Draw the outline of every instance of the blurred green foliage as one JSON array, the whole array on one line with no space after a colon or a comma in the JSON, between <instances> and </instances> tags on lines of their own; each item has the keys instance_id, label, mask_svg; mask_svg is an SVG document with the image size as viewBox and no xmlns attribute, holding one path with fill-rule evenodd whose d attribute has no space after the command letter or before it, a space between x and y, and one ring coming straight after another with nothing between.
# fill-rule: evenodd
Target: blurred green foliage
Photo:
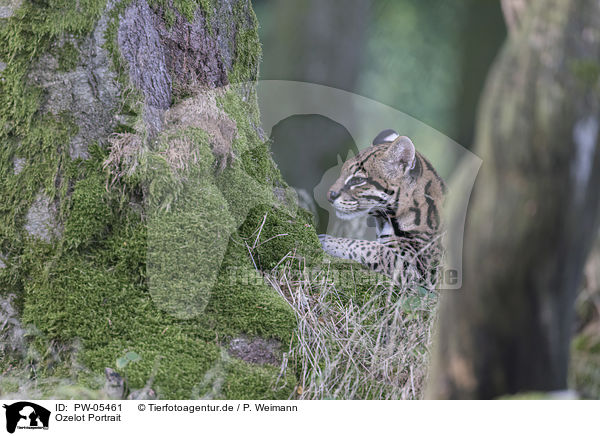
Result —
<instances>
[{"instance_id":1,"label":"blurred green foliage","mask_svg":"<svg viewBox=\"0 0 600 436\"><path fill-rule=\"evenodd\" d=\"M261 79L301 80L341 88L373 99L407 113L456 140L466 147L470 147L476 104L489 67L506 35L499 2L491 0L468 0L457 2L438 0L357 0L349 3L338 0L303 1L301 7L290 2L271 2L260 0L253 2L260 25L259 30L264 54L261 67ZM329 50L318 57L309 54L316 50ZM354 14L357 9L363 12L359 21ZM322 32L326 20L331 31ZM353 56L342 55L347 50L353 51ZM318 10L319 14L311 12L311 8ZM293 9L294 14L285 12Z\"/></svg>"},{"instance_id":2,"label":"blurred green foliage","mask_svg":"<svg viewBox=\"0 0 600 436\"><path fill-rule=\"evenodd\" d=\"M454 109L457 96L461 86L461 32L467 17L467 2L451 2L435 0L416 1L412 0L373 2L373 21L369 27L366 60L357 88L358 92L403 111L453 137L455 118Z\"/></svg>"}]
</instances>

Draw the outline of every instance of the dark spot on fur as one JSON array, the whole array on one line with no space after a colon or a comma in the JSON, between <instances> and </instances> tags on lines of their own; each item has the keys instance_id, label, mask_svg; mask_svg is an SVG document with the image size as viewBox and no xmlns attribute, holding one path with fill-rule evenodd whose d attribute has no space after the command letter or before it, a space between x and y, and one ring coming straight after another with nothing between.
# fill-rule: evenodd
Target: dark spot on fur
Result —
<instances>
[{"instance_id":1,"label":"dark spot on fur","mask_svg":"<svg viewBox=\"0 0 600 436\"><path fill-rule=\"evenodd\" d=\"M409 210L409 211L414 213L415 215L414 224L417 226L419 226L421 222L421 211L419 208L411 207Z\"/></svg>"},{"instance_id":2,"label":"dark spot on fur","mask_svg":"<svg viewBox=\"0 0 600 436\"><path fill-rule=\"evenodd\" d=\"M436 229L439 225L439 216L437 208L434 201L429 192L431 187L432 181L430 180L427 184L424 191L425 193L425 198L428 206L427 215L427 226L432 229Z\"/></svg>"},{"instance_id":3,"label":"dark spot on fur","mask_svg":"<svg viewBox=\"0 0 600 436\"><path fill-rule=\"evenodd\" d=\"M393 195L393 191L386 188L384 186L377 182L373 179L369 177L368 179L367 177L367 182L374 186L377 189L389 195Z\"/></svg>"},{"instance_id":4,"label":"dark spot on fur","mask_svg":"<svg viewBox=\"0 0 600 436\"><path fill-rule=\"evenodd\" d=\"M373 200L379 202L383 202L383 199L381 197L370 195L366 195L362 196L362 198L370 200Z\"/></svg>"}]
</instances>

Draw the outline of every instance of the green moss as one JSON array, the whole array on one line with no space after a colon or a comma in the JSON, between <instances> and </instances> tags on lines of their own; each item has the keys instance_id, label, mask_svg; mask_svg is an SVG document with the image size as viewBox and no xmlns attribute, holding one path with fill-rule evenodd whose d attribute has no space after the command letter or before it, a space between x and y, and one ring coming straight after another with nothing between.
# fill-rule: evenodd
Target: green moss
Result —
<instances>
[{"instance_id":1,"label":"green moss","mask_svg":"<svg viewBox=\"0 0 600 436\"><path fill-rule=\"evenodd\" d=\"M214 287L206 312L206 316L212 317L215 329L223 335L231 337L243 333L253 336L259 336L278 339L284 342L288 342L296 325L294 314L289 306L274 289L265 283L263 278L251 267L239 266L235 268L223 269L219 279L218 285Z\"/></svg>"},{"instance_id":2,"label":"green moss","mask_svg":"<svg viewBox=\"0 0 600 436\"><path fill-rule=\"evenodd\" d=\"M200 5L201 2L193 0L192 1L188 0L174 0L173 5L187 20L191 22L194 20L195 14Z\"/></svg>"},{"instance_id":3,"label":"green moss","mask_svg":"<svg viewBox=\"0 0 600 436\"><path fill-rule=\"evenodd\" d=\"M136 289L135 284L124 280L130 278L115 275L109 265L97 265L95 253L80 256L76 254L64 255L52 265L51 270L27 283L25 289L27 297L24 307L23 318L24 322L38 325L47 335L63 340L81 338L85 344L103 344L115 337L126 335L137 327L137 323L146 318L143 311L151 308L151 300L140 295L141 289Z\"/></svg>"},{"instance_id":4,"label":"green moss","mask_svg":"<svg viewBox=\"0 0 600 436\"><path fill-rule=\"evenodd\" d=\"M280 173L272 159L268 144L260 139L255 129L260 123L256 102L251 99L243 99L240 94L244 90L234 87L218 99L218 103L227 115L236 122L237 134L232 147L235 154L241 157L215 179L217 184L229 202L230 210L234 213L239 224L245 219L249 210L259 204L277 204L273 192L274 187L285 186Z\"/></svg>"},{"instance_id":5,"label":"green moss","mask_svg":"<svg viewBox=\"0 0 600 436\"><path fill-rule=\"evenodd\" d=\"M276 181L280 182L282 179L279 171L273 163L270 153L268 143L261 143L253 148L242 153L241 159L244 171L249 175L258 180L272 183Z\"/></svg>"},{"instance_id":6,"label":"green moss","mask_svg":"<svg viewBox=\"0 0 600 436\"><path fill-rule=\"evenodd\" d=\"M47 51L61 36L69 34L76 37L91 31L106 2L102 0L80 0L78 8L73 8L73 4L68 0L57 0L50 6L38 3L24 2L14 15L0 26L0 59L9 60L7 67L2 73L3 80L0 84L0 116L3 134L12 134L27 136L29 128L34 121L34 116L39 104L40 91L26 83L26 74L33 60L40 54Z\"/></svg>"},{"instance_id":7,"label":"green moss","mask_svg":"<svg viewBox=\"0 0 600 436\"><path fill-rule=\"evenodd\" d=\"M229 211L235 219L237 225L241 224L245 220L249 210L259 204L273 204L274 198L271 185L259 182L243 170L239 163L235 162L232 167L228 168L216 177L216 184L224 196L227 202ZM257 227L260 222L256 223Z\"/></svg>"},{"instance_id":8,"label":"green moss","mask_svg":"<svg viewBox=\"0 0 600 436\"><path fill-rule=\"evenodd\" d=\"M71 198L71 208L64 232L64 242L67 246L75 247L92 242L101 238L109 230L108 225L115 219L112 208L109 202L106 187L102 185L106 183L106 179L104 174L95 173L89 175L76 183Z\"/></svg>"},{"instance_id":9,"label":"green moss","mask_svg":"<svg viewBox=\"0 0 600 436\"><path fill-rule=\"evenodd\" d=\"M143 153L142 162L144 182L147 187L146 206L150 211L169 210L176 205L181 196L181 207L196 200L195 196L202 195L203 188L200 184L213 185L211 172L215 159L210 149L209 137L205 133L192 128L180 131L167 132L162 135L154 150ZM174 144L177 140L190 144L190 148L177 151ZM193 159L193 164L188 163Z\"/></svg>"},{"instance_id":10,"label":"green moss","mask_svg":"<svg viewBox=\"0 0 600 436\"><path fill-rule=\"evenodd\" d=\"M571 345L571 357L569 365L569 387L573 389L584 398L596 399L600 399L600 340L597 335L584 331L573 338Z\"/></svg>"},{"instance_id":11,"label":"green moss","mask_svg":"<svg viewBox=\"0 0 600 436\"><path fill-rule=\"evenodd\" d=\"M212 35L212 29L210 26L210 20L212 13L213 6L210 0L174 0L170 1L164 0L152 0L148 3L154 8L160 7L164 19L168 27L171 27L175 21L175 15L174 10L181 14L188 22L193 22L198 8L200 8L206 19L209 30Z\"/></svg>"},{"instance_id":12,"label":"green moss","mask_svg":"<svg viewBox=\"0 0 600 436\"><path fill-rule=\"evenodd\" d=\"M73 70L77 66L79 59L79 52L73 43L66 41L57 51L57 58L59 70L64 72Z\"/></svg>"},{"instance_id":13,"label":"green moss","mask_svg":"<svg viewBox=\"0 0 600 436\"><path fill-rule=\"evenodd\" d=\"M110 265L113 271L120 276L129 276L131 281L136 284L142 283L146 276L147 242L147 226L139 218L136 214L130 212L120 217L120 225L113 227L111 233L104 242L102 246L105 249L98 253L103 261Z\"/></svg>"},{"instance_id":14,"label":"green moss","mask_svg":"<svg viewBox=\"0 0 600 436\"><path fill-rule=\"evenodd\" d=\"M293 395L294 388L297 384L296 378L290 374L280 374L280 369L270 365L255 365L230 357L225 349L221 349L221 356L209 370L202 381L195 390L193 398L208 399L254 399L258 397L269 400L288 399Z\"/></svg>"},{"instance_id":15,"label":"green moss","mask_svg":"<svg viewBox=\"0 0 600 436\"><path fill-rule=\"evenodd\" d=\"M38 118L30 125L26 136L17 136L6 132L0 133L4 145L0 150L0 194L3 200L0 205L0 250L8 267L0 270L0 294L10 293L21 295L23 282L27 281L28 277L27 263L23 257L24 245L28 243L29 237L24 229L27 211L38 194L43 192L52 199L68 182L57 176L66 151L63 144L68 144L69 139L77 130L67 115L55 116L49 114ZM22 160L22 170L16 174L14 162L17 158Z\"/></svg>"},{"instance_id":16,"label":"green moss","mask_svg":"<svg viewBox=\"0 0 600 436\"><path fill-rule=\"evenodd\" d=\"M243 87L239 86L232 86L224 95L217 98L217 102L226 114L236 122L237 134L232 147L236 153L242 154L262 143L255 129L260 125L260 119L258 111L258 107L254 98L243 98L244 92Z\"/></svg>"},{"instance_id":17,"label":"green moss","mask_svg":"<svg viewBox=\"0 0 600 436\"><path fill-rule=\"evenodd\" d=\"M130 351L134 351L142 357L139 361L130 363L124 368L119 370L131 390L139 389L145 386L148 381L152 379L152 387L161 399L175 398L184 399L191 398L193 386L197 385L203 378L205 373L213 366L220 353L219 346L191 338L172 327L166 328L161 332L150 332L144 337L136 337L134 341L114 341L105 347L97 348L87 353L87 362L91 367L101 371L107 364L116 368L116 361Z\"/></svg>"},{"instance_id":18,"label":"green moss","mask_svg":"<svg viewBox=\"0 0 600 436\"><path fill-rule=\"evenodd\" d=\"M234 15L235 19L239 20L248 13L250 14L250 27L238 27L235 43L235 59L231 70L228 75L229 82L233 84L256 81L258 73L258 66L260 62L261 54L261 47L258 35L258 23L255 15L251 8L246 8L247 3L243 1L239 1L234 8Z\"/></svg>"},{"instance_id":19,"label":"green moss","mask_svg":"<svg viewBox=\"0 0 600 436\"><path fill-rule=\"evenodd\" d=\"M223 385L223 395L225 399L235 399L240 400L260 398L271 400L285 400L291 398L297 380L291 375L286 375L279 382L279 384L274 386L273 381L278 379L279 369L268 365L261 366L253 365L237 360L227 366L226 372L227 376Z\"/></svg>"},{"instance_id":20,"label":"green moss","mask_svg":"<svg viewBox=\"0 0 600 436\"><path fill-rule=\"evenodd\" d=\"M277 338L287 343L295 326L295 318L289 307L272 288L266 285L255 271L249 268L232 279L230 272L221 276L205 312L196 319L185 322L172 317L157 309L155 300L135 283L131 274L124 274L122 266L132 257L131 251L138 251L112 240L109 251L83 259L79 256L63 257L48 276L31 282L27 287L27 300L22 320L43 326L44 334L61 341L80 338L84 346L80 361L93 372L101 372L105 366L114 366L117 358L132 350L143 356L141 361L128 365L123 372L132 388L141 388L154 376L153 385L162 398L189 398L193 388L211 366L218 355L218 347L201 339L212 336L229 337L242 333ZM244 398L272 398L261 394L276 381L276 370L254 370L245 364L227 377L228 382L237 393L245 384L234 377L240 371L262 386L260 393L247 385ZM197 331L201 325L209 326L214 333ZM120 246L121 250L115 253L112 248ZM104 261L104 265L96 266L98 261Z\"/></svg>"},{"instance_id":21,"label":"green moss","mask_svg":"<svg viewBox=\"0 0 600 436\"><path fill-rule=\"evenodd\" d=\"M573 350L577 352L585 352L591 354L600 355L600 338L590 335L584 334L580 334L573 339L572 344Z\"/></svg>"},{"instance_id":22,"label":"green moss","mask_svg":"<svg viewBox=\"0 0 600 436\"><path fill-rule=\"evenodd\" d=\"M219 190L213 185L199 183L182 194L177 206L168 212L153 213L149 219L148 266L150 291L156 304L164 310L177 316L187 318L201 312L206 305L217 279L218 272L229 241L228 237L235 229L235 224L227 209L227 204Z\"/></svg>"},{"instance_id":23,"label":"green moss","mask_svg":"<svg viewBox=\"0 0 600 436\"><path fill-rule=\"evenodd\" d=\"M572 61L569 66L571 71L575 76L583 85L588 86L597 86L598 80L600 76L600 65L596 59L580 59Z\"/></svg>"},{"instance_id":24,"label":"green moss","mask_svg":"<svg viewBox=\"0 0 600 436\"><path fill-rule=\"evenodd\" d=\"M1 152L1 166L0 189L3 199L3 208L0 226L0 235L3 252L11 256L18 256L25 237L22 224L26 211L41 188L51 197L55 194L60 164L65 155L65 146L77 130L67 114L56 116L38 112L41 90L27 82L27 74L35 58L55 45L66 34L77 36L91 31L97 18L105 5L104 1L82 0L76 10L68 0L53 2L51 7L45 4L24 2L14 15L0 26L0 58L8 62L0 81L0 139L4 145ZM12 166L13 158L25 159L25 167L21 173L14 175Z\"/></svg>"},{"instance_id":25,"label":"green moss","mask_svg":"<svg viewBox=\"0 0 600 436\"><path fill-rule=\"evenodd\" d=\"M306 214L299 213L295 216L291 216L285 212L268 205L262 205L252 209L244 223L240 228L240 234L247 242L259 267L266 270L273 268L286 256L301 256L320 260L322 250L310 219ZM260 227L264 219L264 226Z\"/></svg>"}]
</instances>

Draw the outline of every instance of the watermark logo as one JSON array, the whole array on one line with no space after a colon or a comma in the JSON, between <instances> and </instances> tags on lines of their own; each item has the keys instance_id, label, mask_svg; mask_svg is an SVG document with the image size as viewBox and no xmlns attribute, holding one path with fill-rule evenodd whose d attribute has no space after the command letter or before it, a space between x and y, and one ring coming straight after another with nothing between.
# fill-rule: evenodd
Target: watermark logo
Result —
<instances>
[{"instance_id":1,"label":"watermark logo","mask_svg":"<svg viewBox=\"0 0 600 436\"><path fill-rule=\"evenodd\" d=\"M8 433L14 433L16 429L23 429L32 430L41 429L48 430L51 412L43 407L31 402L22 401L8 405L4 404L6 419L6 429Z\"/></svg>"},{"instance_id":2,"label":"watermark logo","mask_svg":"<svg viewBox=\"0 0 600 436\"><path fill-rule=\"evenodd\" d=\"M467 206L473 184L482 160L440 132L400 111L370 99L345 91L316 84L288 81L262 81L252 85L200 91L169 109L165 115L165 127L150 151L146 150L142 133L125 133L115 136L106 165L113 170L115 178L132 177L136 168L145 167L147 180L144 197L144 214L148 227L146 270L150 294L157 305L177 318L188 319L203 314L215 291L223 282L223 269L233 256L249 255L254 263L254 253L264 241L263 225L276 210L295 218L297 201L329 213L323 222L328 226L318 233L371 241L376 239L375 228L363 217L358 221L340 221L326 198L327 192L340 173L342 161L353 155L344 150L337 164L306 157L307 152L333 148L325 137L307 141L298 155L296 165L310 182L310 188L294 192L294 181L289 180L290 188L261 183L260 168L247 163L260 161L251 148L267 141L275 126L292 116L316 115L334 122L346 131L357 152L369 146L377 132L392 129L412 139L418 151L428 159L450 187L445 200L452 204L452 219L442 220L448 224L444 246L450 254L444 263L440 284L448 290L462 287L462 238ZM253 99L247 93L257 96L261 120L251 120L244 128L242 120L234 121L234 114L243 112L246 104ZM247 221L247 216L262 207L257 228L238 235L238 231ZM262 280L260 274L250 268L235 274L246 276L245 280ZM280 232L269 239L284 237L286 232Z\"/></svg>"}]
</instances>

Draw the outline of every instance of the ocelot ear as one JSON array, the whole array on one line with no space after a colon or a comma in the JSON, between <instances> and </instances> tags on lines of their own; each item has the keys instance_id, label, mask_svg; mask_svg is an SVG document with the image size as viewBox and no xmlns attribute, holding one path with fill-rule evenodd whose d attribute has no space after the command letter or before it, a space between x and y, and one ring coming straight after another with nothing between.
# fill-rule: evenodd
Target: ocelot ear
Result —
<instances>
[{"instance_id":1,"label":"ocelot ear","mask_svg":"<svg viewBox=\"0 0 600 436\"><path fill-rule=\"evenodd\" d=\"M397 132L391 129L387 129L382 131L373 139L372 144L373 145L377 145L385 143L392 142L398 138L399 136Z\"/></svg>"},{"instance_id":2,"label":"ocelot ear","mask_svg":"<svg viewBox=\"0 0 600 436\"><path fill-rule=\"evenodd\" d=\"M405 136L399 136L390 145L386 153L386 170L389 172L391 176L395 177L406 174L409 170L413 168L415 159L415 147L411 140Z\"/></svg>"}]
</instances>

